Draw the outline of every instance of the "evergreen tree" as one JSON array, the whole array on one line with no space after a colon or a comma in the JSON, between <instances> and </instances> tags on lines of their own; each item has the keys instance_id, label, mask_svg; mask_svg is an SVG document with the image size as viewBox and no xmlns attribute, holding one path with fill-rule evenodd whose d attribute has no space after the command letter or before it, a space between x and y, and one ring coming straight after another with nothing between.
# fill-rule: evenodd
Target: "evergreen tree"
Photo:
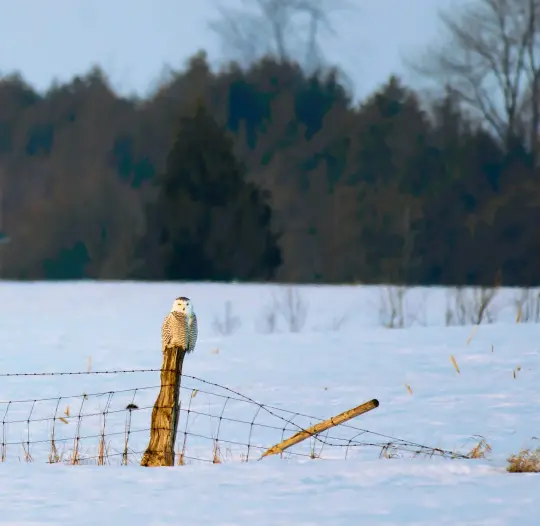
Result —
<instances>
[{"instance_id":1,"label":"evergreen tree","mask_svg":"<svg viewBox=\"0 0 540 526\"><path fill-rule=\"evenodd\" d=\"M235 158L232 141L206 110L202 104L198 104L194 115L182 118L174 143L167 159L165 172L157 178L157 201L150 207L148 241L144 247L152 252L144 255L145 277L175 280L266 280L272 278L281 261L278 237L271 229L272 216L267 194L246 179L244 166Z\"/></svg>"}]
</instances>

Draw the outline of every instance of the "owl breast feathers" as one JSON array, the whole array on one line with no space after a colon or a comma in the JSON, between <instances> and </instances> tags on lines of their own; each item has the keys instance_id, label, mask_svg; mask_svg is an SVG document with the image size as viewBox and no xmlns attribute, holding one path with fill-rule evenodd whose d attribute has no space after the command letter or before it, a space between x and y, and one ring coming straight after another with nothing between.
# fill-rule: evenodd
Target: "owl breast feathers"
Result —
<instances>
[{"instance_id":1,"label":"owl breast feathers","mask_svg":"<svg viewBox=\"0 0 540 526\"><path fill-rule=\"evenodd\" d=\"M196 343L198 334L197 323L197 319L195 314L187 315L183 313L173 311L166 316L162 325L162 348L163 352L168 348L180 348L189 353L194 350Z\"/></svg>"}]
</instances>

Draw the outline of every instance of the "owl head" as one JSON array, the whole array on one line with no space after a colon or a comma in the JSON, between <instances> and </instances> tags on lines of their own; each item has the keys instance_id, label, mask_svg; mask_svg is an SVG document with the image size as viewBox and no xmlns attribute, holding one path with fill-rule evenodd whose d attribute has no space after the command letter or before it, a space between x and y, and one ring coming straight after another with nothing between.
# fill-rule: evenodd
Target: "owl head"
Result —
<instances>
[{"instance_id":1,"label":"owl head","mask_svg":"<svg viewBox=\"0 0 540 526\"><path fill-rule=\"evenodd\" d=\"M171 312L177 312L189 315L193 314L193 309L192 304L190 299L186 297L179 297L174 300L171 310Z\"/></svg>"}]
</instances>

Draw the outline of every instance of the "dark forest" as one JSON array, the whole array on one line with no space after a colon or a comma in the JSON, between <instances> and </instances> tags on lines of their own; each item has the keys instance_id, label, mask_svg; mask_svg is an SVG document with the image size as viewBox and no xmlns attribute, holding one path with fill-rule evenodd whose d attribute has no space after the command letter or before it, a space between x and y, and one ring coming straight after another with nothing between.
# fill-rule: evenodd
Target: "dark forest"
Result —
<instances>
[{"instance_id":1,"label":"dark forest","mask_svg":"<svg viewBox=\"0 0 540 526\"><path fill-rule=\"evenodd\" d=\"M366 99L354 103L338 71L328 67L311 73L292 61L268 56L242 68L233 62L216 72L211 70L202 51L145 99L119 97L98 68L40 95L17 74L0 79L0 179L2 195L2 231L11 240L0 247L2 279L227 280L332 283L374 283L531 286L540 284L540 174L538 152L540 69L534 72L526 104L509 105L504 98L497 120L468 98L459 83L446 85L434 96L423 96L394 76Z\"/></svg>"}]
</instances>

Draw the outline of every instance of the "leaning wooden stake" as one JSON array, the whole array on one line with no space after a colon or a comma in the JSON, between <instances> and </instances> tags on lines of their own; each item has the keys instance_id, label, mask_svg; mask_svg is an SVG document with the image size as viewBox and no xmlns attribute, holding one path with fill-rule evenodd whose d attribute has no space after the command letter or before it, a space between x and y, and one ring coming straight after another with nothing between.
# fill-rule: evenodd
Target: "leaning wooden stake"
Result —
<instances>
[{"instance_id":1,"label":"leaning wooden stake","mask_svg":"<svg viewBox=\"0 0 540 526\"><path fill-rule=\"evenodd\" d=\"M281 453L292 446L310 437L318 434L332 427L334 427L378 407L379 403L377 399L373 399L352 409L348 410L298 433L268 449L261 457L261 459L267 456Z\"/></svg>"},{"instance_id":2,"label":"leaning wooden stake","mask_svg":"<svg viewBox=\"0 0 540 526\"><path fill-rule=\"evenodd\" d=\"M174 450L179 417L179 395L183 361L186 353L182 348L165 348L161 376L161 388L152 412L150 439L149 444L141 461L141 466L174 466L175 455Z\"/></svg>"}]
</instances>

